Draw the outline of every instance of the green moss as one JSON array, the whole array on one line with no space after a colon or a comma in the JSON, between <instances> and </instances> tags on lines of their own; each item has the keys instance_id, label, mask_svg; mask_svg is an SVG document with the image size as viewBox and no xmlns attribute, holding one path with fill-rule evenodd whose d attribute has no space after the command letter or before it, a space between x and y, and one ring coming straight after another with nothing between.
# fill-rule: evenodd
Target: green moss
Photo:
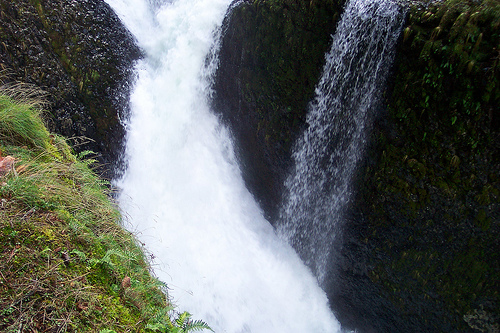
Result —
<instances>
[{"instance_id":1,"label":"green moss","mask_svg":"<svg viewBox=\"0 0 500 333\"><path fill-rule=\"evenodd\" d=\"M498 282L500 278L499 257L494 248L498 247L499 226L500 186L498 178L486 177L499 172L499 138L500 122L496 111L500 105L498 59L500 4L495 1L478 2L450 0L424 8L416 7L411 9L396 62L391 91L387 98L387 112L390 129L376 128L373 137L373 152L379 152L377 166L365 170L364 178L369 183L362 186L361 195L371 209L367 211L370 239L389 260L377 263L372 278L377 283L383 283L387 297L409 318L419 311L427 312L424 316L430 318L440 312L444 316L427 324L437 330L467 330L472 328L467 316L482 309L492 318L500 318L499 307ZM374 231L382 226L402 238L395 239Z\"/></svg>"}]
</instances>

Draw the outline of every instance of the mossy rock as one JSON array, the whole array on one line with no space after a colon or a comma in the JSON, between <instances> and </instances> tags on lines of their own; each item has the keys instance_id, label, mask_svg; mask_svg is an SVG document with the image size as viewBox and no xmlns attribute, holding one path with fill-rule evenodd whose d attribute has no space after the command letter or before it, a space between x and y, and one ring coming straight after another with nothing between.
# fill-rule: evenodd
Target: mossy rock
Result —
<instances>
[{"instance_id":1,"label":"mossy rock","mask_svg":"<svg viewBox=\"0 0 500 333\"><path fill-rule=\"evenodd\" d=\"M80 151L92 150L100 154L100 163L105 166L106 175L111 176L112 165L119 161L124 133L120 120L127 117L128 109L128 97L132 75L133 61L141 55L131 35L121 23L118 17L104 1L83 1L57 0L53 1L23 0L16 1L0 0L0 37L3 45L0 51L0 66L2 71L3 81L17 81L36 84L48 93L47 98L50 104L50 112L46 118L50 130L73 139L75 148Z\"/></svg>"},{"instance_id":2,"label":"mossy rock","mask_svg":"<svg viewBox=\"0 0 500 333\"><path fill-rule=\"evenodd\" d=\"M499 81L500 5L497 1L450 1L424 6L416 6L410 9L395 63L394 73L387 93L385 113L379 119L371 140L368 157L358 175L359 189L353 210L360 212L348 227L346 242L363 239L374 248L372 252L362 254L371 270L367 277L381 290L381 299L388 300L397 315L407 320L409 330L477 332L492 329L500 316L499 284L500 270L498 251L500 230L500 143L499 139L500 121L498 110L500 99Z\"/></svg>"},{"instance_id":3,"label":"mossy rock","mask_svg":"<svg viewBox=\"0 0 500 333\"><path fill-rule=\"evenodd\" d=\"M383 332L419 331L465 332L487 330L498 321L499 241L499 176L499 83L500 13L498 1L464 1L450 0L442 2L427 1L411 2L381 114L374 126L367 157L357 173L358 191L348 215L343 246L335 260L331 285L326 287L336 314L344 325ZM240 148L239 154L247 184L271 219L280 200L280 185L288 171L291 146L303 128L307 105L312 96L343 2L275 1L245 1L227 17L216 85L215 109L221 112L232 129Z\"/></svg>"}]
</instances>

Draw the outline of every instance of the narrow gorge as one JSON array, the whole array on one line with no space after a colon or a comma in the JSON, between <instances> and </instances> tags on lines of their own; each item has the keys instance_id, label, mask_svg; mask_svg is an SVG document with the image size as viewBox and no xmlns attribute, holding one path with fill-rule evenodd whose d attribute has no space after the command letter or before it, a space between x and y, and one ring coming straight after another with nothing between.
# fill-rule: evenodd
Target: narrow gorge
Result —
<instances>
[{"instance_id":1,"label":"narrow gorge","mask_svg":"<svg viewBox=\"0 0 500 333\"><path fill-rule=\"evenodd\" d=\"M50 112L44 116L50 130L69 136L76 152L94 150L102 166L97 171L112 180L126 228L133 231L150 252L155 273L168 287L168 293L182 309L207 322L217 332L499 332L500 139L500 73L500 4L495 0L396 1L388 0L239 0L52 0L0 0L0 61L3 82L30 82L45 90Z\"/></svg>"}]
</instances>

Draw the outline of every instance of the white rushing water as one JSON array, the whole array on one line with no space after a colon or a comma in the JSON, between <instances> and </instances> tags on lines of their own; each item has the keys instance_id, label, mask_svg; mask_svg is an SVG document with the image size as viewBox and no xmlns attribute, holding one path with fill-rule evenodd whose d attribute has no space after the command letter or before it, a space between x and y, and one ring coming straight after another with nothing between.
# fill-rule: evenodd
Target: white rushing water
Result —
<instances>
[{"instance_id":1,"label":"white rushing water","mask_svg":"<svg viewBox=\"0 0 500 333\"><path fill-rule=\"evenodd\" d=\"M308 126L294 148L293 156L295 167L286 182L287 197L280 213L279 234L290 242L323 284L331 262L330 254L336 238L340 234L345 211L352 196L352 180L358 163L364 153L367 132L375 113L395 51L395 46L404 22L405 12L394 0L351 0L347 4L336 31L331 49L326 58L326 63L321 80L316 89L316 97L309 107L307 119Z\"/></svg>"},{"instance_id":2,"label":"white rushing water","mask_svg":"<svg viewBox=\"0 0 500 333\"><path fill-rule=\"evenodd\" d=\"M116 183L121 190L119 199L120 205L130 221L130 229L137 232L141 240L156 258L155 272L170 288L170 294L181 310L191 312L195 318L204 320L217 332L252 332L256 333L303 332L339 332L339 325L329 308L326 296L317 284L316 280L289 245L279 239L244 185L228 133L211 112L208 105L210 90L209 78L214 70L214 64L206 64L207 56L217 43L217 33L231 0L179 0L175 1L143 0L107 0L135 36L145 53L145 58L137 64L138 77L131 99L132 114L127 124L127 144L126 149L128 168L123 178Z\"/></svg>"}]
</instances>

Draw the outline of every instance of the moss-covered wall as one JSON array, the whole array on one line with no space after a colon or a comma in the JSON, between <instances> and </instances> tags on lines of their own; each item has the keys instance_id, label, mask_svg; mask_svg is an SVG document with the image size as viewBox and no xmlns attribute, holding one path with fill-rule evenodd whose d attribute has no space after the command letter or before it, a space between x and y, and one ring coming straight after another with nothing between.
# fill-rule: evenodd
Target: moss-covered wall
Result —
<instances>
[{"instance_id":1,"label":"moss-covered wall","mask_svg":"<svg viewBox=\"0 0 500 333\"><path fill-rule=\"evenodd\" d=\"M341 252L333 263L336 267L327 290L338 318L346 325L376 332L481 332L492 331L499 321L499 250L500 215L499 110L500 11L498 1L407 1L410 8L379 119L375 123L366 158L357 175L357 195L351 206ZM221 63L216 81L216 106L230 125L241 149L240 154L247 184L260 201L268 216L273 217L279 202L280 188L290 163L290 148L303 126L307 104L312 96L343 2L281 1L245 1L235 9L227 21L220 59Z\"/></svg>"},{"instance_id":2,"label":"moss-covered wall","mask_svg":"<svg viewBox=\"0 0 500 333\"><path fill-rule=\"evenodd\" d=\"M391 83L386 98L386 113L382 115L372 136L368 159L360 172L357 199L352 210L357 212L349 224L344 255L348 256L352 243L362 242L359 256L368 268L366 275L370 281L359 278L360 284L375 284L380 298L388 302L395 314L406 321L408 328L436 332L488 332L498 328L500 277L499 257L500 213L500 156L499 127L500 77L498 65L500 57L500 4L496 1L479 2L450 0L440 4L412 8L402 38ZM347 294L343 294L343 306L348 305ZM349 275L350 268L345 268L344 274Z\"/></svg>"},{"instance_id":3,"label":"moss-covered wall","mask_svg":"<svg viewBox=\"0 0 500 333\"><path fill-rule=\"evenodd\" d=\"M3 80L33 83L45 90L50 106L50 113L45 117L50 129L66 136L79 138L74 143L77 150L92 150L102 155L100 161L106 165L117 161L121 147L121 141L124 133L119 121L120 116L125 117L133 61L139 57L140 52L134 44L132 36L122 25L118 18L104 1L92 0L79 1L63 0L46 1L42 0L0 0L0 64ZM103 167L109 170L111 165Z\"/></svg>"}]
</instances>

